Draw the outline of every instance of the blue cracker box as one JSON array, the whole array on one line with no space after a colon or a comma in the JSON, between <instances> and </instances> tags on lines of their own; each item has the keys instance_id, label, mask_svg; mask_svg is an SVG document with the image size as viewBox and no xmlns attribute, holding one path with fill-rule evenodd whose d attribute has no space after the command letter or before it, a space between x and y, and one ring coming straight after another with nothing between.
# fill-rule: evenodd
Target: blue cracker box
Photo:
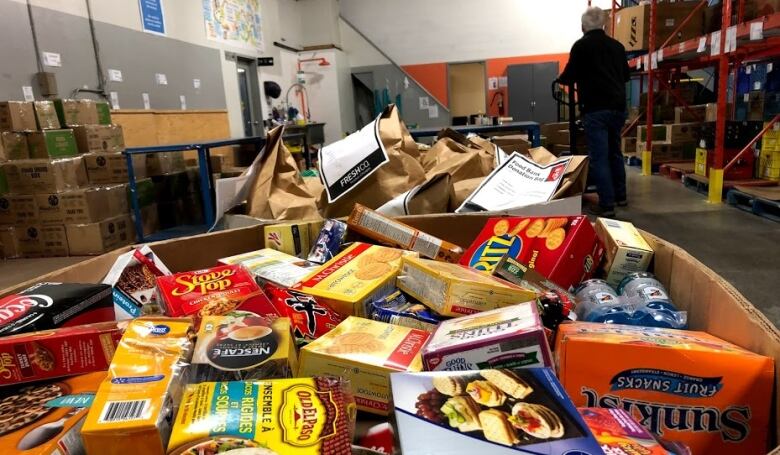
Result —
<instances>
[{"instance_id":1,"label":"blue cracker box","mask_svg":"<svg viewBox=\"0 0 780 455\"><path fill-rule=\"evenodd\" d=\"M451 455L495 454L500 455L527 454L544 454L595 455L604 453L551 370L547 368L527 368L523 369L489 369L477 371L405 373L391 374L392 392L401 445L402 453L425 454L439 453Z\"/></svg>"}]
</instances>

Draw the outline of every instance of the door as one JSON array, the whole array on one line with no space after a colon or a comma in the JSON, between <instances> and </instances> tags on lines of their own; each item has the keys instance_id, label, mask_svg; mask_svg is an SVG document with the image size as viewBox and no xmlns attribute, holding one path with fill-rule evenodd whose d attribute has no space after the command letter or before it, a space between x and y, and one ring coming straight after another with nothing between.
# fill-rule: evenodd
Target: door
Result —
<instances>
[{"instance_id":1,"label":"door","mask_svg":"<svg viewBox=\"0 0 780 455\"><path fill-rule=\"evenodd\" d=\"M529 120L541 123L557 122L556 103L552 96L551 85L558 75L558 62L545 62L544 63L511 65L507 67L508 89L508 113L516 121L522 121Z\"/></svg>"},{"instance_id":2,"label":"door","mask_svg":"<svg viewBox=\"0 0 780 455\"><path fill-rule=\"evenodd\" d=\"M360 129L374 119L375 115L375 104L373 90L373 73L369 72L352 73L353 95L355 105L356 127Z\"/></svg>"},{"instance_id":3,"label":"door","mask_svg":"<svg viewBox=\"0 0 780 455\"><path fill-rule=\"evenodd\" d=\"M450 112L452 117L461 116L467 116L477 114L484 114L486 111L486 90L485 67L484 62L473 62L469 63L448 64L448 80L450 107Z\"/></svg>"},{"instance_id":4,"label":"door","mask_svg":"<svg viewBox=\"0 0 780 455\"><path fill-rule=\"evenodd\" d=\"M533 64L533 120L540 123L548 123L557 121L557 104L552 95L552 83L557 78L559 69L558 62L546 62L546 63Z\"/></svg>"},{"instance_id":5,"label":"door","mask_svg":"<svg viewBox=\"0 0 780 455\"><path fill-rule=\"evenodd\" d=\"M259 85L257 74L257 65L256 60L246 58L236 57L237 74L244 135L248 137L262 135L263 131L261 121L263 119Z\"/></svg>"}]
</instances>

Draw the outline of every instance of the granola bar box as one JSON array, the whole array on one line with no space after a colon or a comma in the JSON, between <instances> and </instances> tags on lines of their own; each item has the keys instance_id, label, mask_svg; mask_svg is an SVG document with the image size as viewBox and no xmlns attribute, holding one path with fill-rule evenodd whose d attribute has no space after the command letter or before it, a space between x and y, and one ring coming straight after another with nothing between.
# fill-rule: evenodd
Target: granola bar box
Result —
<instances>
[{"instance_id":1,"label":"granola bar box","mask_svg":"<svg viewBox=\"0 0 780 455\"><path fill-rule=\"evenodd\" d=\"M159 313L156 291L156 277L172 274L148 245L144 245L119 256L102 282L111 285L116 319L121 320L136 318L144 314L152 314Z\"/></svg>"}]
</instances>

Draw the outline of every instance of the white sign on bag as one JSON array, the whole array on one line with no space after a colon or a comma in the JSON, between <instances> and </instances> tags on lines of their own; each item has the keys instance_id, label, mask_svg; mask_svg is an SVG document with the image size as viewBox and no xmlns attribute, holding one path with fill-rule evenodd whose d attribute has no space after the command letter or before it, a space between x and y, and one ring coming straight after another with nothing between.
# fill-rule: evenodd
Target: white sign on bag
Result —
<instances>
[{"instance_id":1,"label":"white sign on bag","mask_svg":"<svg viewBox=\"0 0 780 455\"><path fill-rule=\"evenodd\" d=\"M500 167L496 168L464 202L455 212L462 213L482 211L501 211L538 203L549 201L558 187L568 165L571 157L561 158L543 167L515 151Z\"/></svg>"},{"instance_id":2,"label":"white sign on bag","mask_svg":"<svg viewBox=\"0 0 780 455\"><path fill-rule=\"evenodd\" d=\"M329 202L334 202L353 189L383 165L390 160L379 136L379 125L380 116L360 130L339 141L322 148L319 153L319 171L325 187Z\"/></svg>"},{"instance_id":3,"label":"white sign on bag","mask_svg":"<svg viewBox=\"0 0 780 455\"><path fill-rule=\"evenodd\" d=\"M427 181L392 199L376 209L377 212L389 217L409 215L411 214L408 205L409 201L421 191L428 188L439 181L447 175L445 174L439 174L436 178L432 178Z\"/></svg>"}]
</instances>

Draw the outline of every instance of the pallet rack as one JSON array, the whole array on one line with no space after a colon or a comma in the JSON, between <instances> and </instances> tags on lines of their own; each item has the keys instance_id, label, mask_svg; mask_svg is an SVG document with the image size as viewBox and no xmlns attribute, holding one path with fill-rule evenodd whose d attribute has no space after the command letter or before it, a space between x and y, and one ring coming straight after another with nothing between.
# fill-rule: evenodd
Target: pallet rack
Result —
<instances>
[{"instance_id":1,"label":"pallet rack","mask_svg":"<svg viewBox=\"0 0 780 455\"><path fill-rule=\"evenodd\" d=\"M653 115L656 86L669 92L678 104L691 113L690 107L676 92L668 81L679 80L681 74L689 70L716 66L718 75L714 162L709 174L708 201L712 203L722 203L724 171L730 169L745 153L752 153L752 147L772 125L780 120L780 115L776 115L757 136L728 163L724 163L724 144L728 104L736 96L736 89L731 91L732 99L729 100L728 82L730 70L735 84L737 70L742 64L760 61L780 55L780 13L755 18L747 22L743 22L745 0L722 0L721 29L677 44L670 44L674 36L697 14L708 5L708 0L701 0L663 43L657 46L655 37L658 0L650 0L648 54L628 59L634 77L639 77L641 94L646 79L648 89L646 110L644 114L647 131L645 150L642 155L642 175L650 175L652 163L652 137ZM612 29L614 32L616 15L621 6L614 0L612 4ZM642 117L642 113L622 131L624 136L637 125ZM736 23L732 24L732 14L736 10Z\"/></svg>"}]
</instances>

